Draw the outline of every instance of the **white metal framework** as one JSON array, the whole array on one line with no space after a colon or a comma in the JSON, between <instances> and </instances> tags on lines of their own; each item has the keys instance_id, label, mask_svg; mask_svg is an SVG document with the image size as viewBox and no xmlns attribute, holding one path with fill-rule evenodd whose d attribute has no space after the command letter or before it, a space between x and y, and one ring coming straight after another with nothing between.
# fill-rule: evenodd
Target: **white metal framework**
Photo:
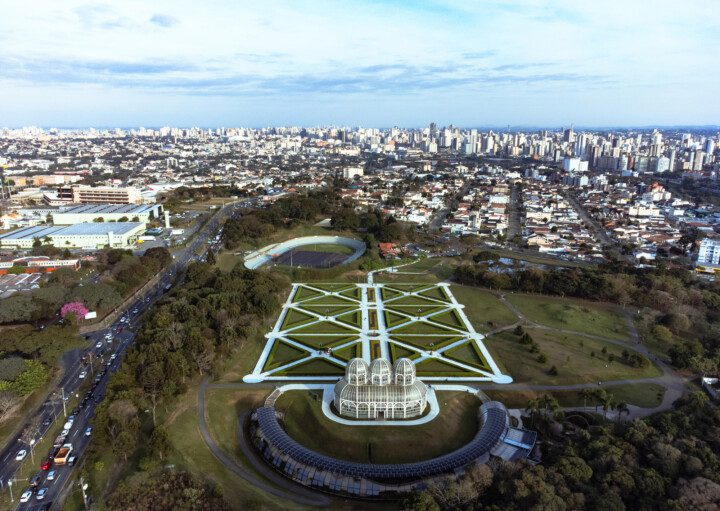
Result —
<instances>
[{"instance_id":1,"label":"white metal framework","mask_svg":"<svg viewBox=\"0 0 720 511\"><path fill-rule=\"evenodd\" d=\"M427 404L427 386L415 378L415 365L406 358L397 359L393 368L385 358L374 359L369 367L363 359L356 358L347 363L345 376L334 386L334 404L340 415L361 419L402 419L416 417L422 414Z\"/></svg>"}]
</instances>

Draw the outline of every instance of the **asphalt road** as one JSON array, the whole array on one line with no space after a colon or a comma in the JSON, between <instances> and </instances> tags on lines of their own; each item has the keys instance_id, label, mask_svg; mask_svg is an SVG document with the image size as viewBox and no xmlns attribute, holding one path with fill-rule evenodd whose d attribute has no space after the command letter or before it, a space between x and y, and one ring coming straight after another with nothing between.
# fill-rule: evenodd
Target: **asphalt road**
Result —
<instances>
[{"instance_id":1,"label":"asphalt road","mask_svg":"<svg viewBox=\"0 0 720 511\"><path fill-rule=\"evenodd\" d=\"M78 465L91 438L85 435L86 428L91 425L96 407L102 400L109 375L117 370L127 347L132 343L135 337L134 329L143 313L172 286L177 274L190 262L203 259L209 247L217 250L219 243L208 243L218 230L221 221L236 208L230 203L219 211L200 231L190 244L175 254L173 263L163 271L158 284L131 304L110 328L90 333L87 348L66 353L63 357L64 375L52 393L69 396L86 390L80 385L87 380L89 384L93 378L90 374L84 379L79 378L80 373L89 369L82 359L82 354L90 352L103 359L103 363L109 363L105 372L97 374L100 378L85 406L80 410L65 441L73 445L72 453L78 458L75 466L52 466L49 470L55 470L55 480L45 480L48 472L40 470L40 464L48 455L44 452L34 452L35 460L42 478L38 488L48 488L44 499L38 501L33 494L27 503L19 503L20 496L28 487L28 481L15 479L20 463L14 459L19 450L29 448L19 439L12 440L0 453L0 481L4 491L9 481L13 481L13 496L18 510L60 509L62 500L72 491L80 491L80 487L66 488L72 477L74 467ZM40 427L38 439L43 438L45 434L56 426L56 422L66 420L61 401L53 402L49 400L40 407L33 417L48 424ZM113 342L106 342L105 337L110 332ZM202 246L201 256L194 253ZM113 361L108 360L113 353L117 356ZM95 348L98 342L102 343L102 348ZM28 417L26 424L30 424L32 418ZM68 408L67 414L73 412Z\"/></svg>"}]
</instances>

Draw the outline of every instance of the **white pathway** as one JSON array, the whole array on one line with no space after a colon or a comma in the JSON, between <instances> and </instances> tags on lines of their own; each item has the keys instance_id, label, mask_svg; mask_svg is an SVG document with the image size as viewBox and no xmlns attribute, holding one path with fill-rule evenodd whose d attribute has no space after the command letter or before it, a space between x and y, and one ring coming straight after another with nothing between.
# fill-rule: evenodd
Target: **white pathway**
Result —
<instances>
[{"instance_id":1,"label":"white pathway","mask_svg":"<svg viewBox=\"0 0 720 511\"><path fill-rule=\"evenodd\" d=\"M267 381L336 381L339 376L315 376L311 374L293 376L283 375L286 370L317 359L344 368L347 362L332 353L360 343L360 356L368 362L373 358L372 341L378 342L381 357L391 359L391 344L420 354L412 360L415 364L432 359L464 370L467 374L463 376L444 376L421 377L422 381L439 381L450 382L461 381L511 383L513 378L502 373L483 343L483 336L476 332L463 310L464 306L455 299L448 284L374 284L373 272L369 272L367 284L348 284L331 291L324 288L325 284L294 284L272 331L266 334L267 341L252 373L245 376L244 381L248 383ZM446 353L467 342L474 343L487 363L489 371L447 357ZM304 356L280 366L267 367L274 345L280 341L303 352ZM423 349L396 338L392 334L420 337L456 336L461 338L450 344L433 349L429 346ZM314 349L290 337L300 340L307 338L309 343L316 343L325 336L329 342L346 336L348 341L332 346L332 350ZM443 332L438 334L422 333L402 334L402 329L418 323L428 324L428 329ZM283 324L292 310L311 318L283 330ZM336 312L337 305L326 305L324 314L317 311L324 306L317 304L317 299L331 297L333 302L345 304L353 310ZM395 302L414 297L423 303L438 308L420 314L421 305L399 305ZM462 326L451 326L434 318L453 311L461 321ZM335 325L347 333L314 333L311 325ZM360 324L352 325L337 318L355 311L360 311ZM405 318L392 326L386 324L385 308L390 306L393 316ZM424 294L437 289L441 290L446 300ZM384 298L382 290L386 287L393 290L393 296ZM351 296L354 289L359 290L359 298ZM375 325L371 325L371 313L376 317ZM305 297L300 296L303 290L309 291ZM386 270L397 273L397 267ZM313 309L308 309L307 302L311 302Z\"/></svg>"},{"instance_id":2,"label":"white pathway","mask_svg":"<svg viewBox=\"0 0 720 511\"><path fill-rule=\"evenodd\" d=\"M333 393L334 385L330 384L319 384L305 383L301 384L290 384L284 385L278 388L272 393L273 399L273 403L281 393L294 390L323 390L322 412L329 419L340 424L352 426L414 426L428 423L437 417L439 413L439 403L435 392L454 391L468 392L477 396L477 389L463 385L434 385L428 388L428 397L427 401L430 408L427 414L416 419L408 420L349 420L341 417L333 412L331 406L334 397Z\"/></svg>"}]
</instances>

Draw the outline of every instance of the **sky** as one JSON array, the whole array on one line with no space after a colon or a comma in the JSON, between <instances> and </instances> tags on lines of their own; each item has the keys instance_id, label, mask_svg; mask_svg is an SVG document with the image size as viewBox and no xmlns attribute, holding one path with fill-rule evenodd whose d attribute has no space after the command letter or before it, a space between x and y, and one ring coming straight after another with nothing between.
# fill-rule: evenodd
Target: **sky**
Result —
<instances>
[{"instance_id":1,"label":"sky","mask_svg":"<svg viewBox=\"0 0 720 511\"><path fill-rule=\"evenodd\" d=\"M435 0L276 1L184 0L161 1L1 0L0 9L0 126L88 127L130 126L240 126L255 127L289 125L395 126L416 127L432 122L468 127L499 126L615 126L720 125L720 4L715 0L553 0Z\"/></svg>"}]
</instances>

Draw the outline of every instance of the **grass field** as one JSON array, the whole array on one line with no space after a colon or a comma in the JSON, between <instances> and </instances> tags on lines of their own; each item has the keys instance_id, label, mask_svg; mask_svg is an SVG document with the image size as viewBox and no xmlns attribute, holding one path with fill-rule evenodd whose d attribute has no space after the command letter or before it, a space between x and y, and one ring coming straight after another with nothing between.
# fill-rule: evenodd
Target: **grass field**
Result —
<instances>
[{"instance_id":1,"label":"grass field","mask_svg":"<svg viewBox=\"0 0 720 511\"><path fill-rule=\"evenodd\" d=\"M611 304L594 303L582 301L575 299L568 299L546 296L541 296L518 294L507 294L506 298L530 320L553 328L570 330L613 338L628 338L628 328L624 318Z\"/></svg>"},{"instance_id":2,"label":"grass field","mask_svg":"<svg viewBox=\"0 0 720 511\"><path fill-rule=\"evenodd\" d=\"M180 424L173 424L171 438L181 446L187 445L188 452L187 459L193 459L195 441L203 443L198 448L200 456L198 465L195 470L199 473L208 472L208 476L222 485L227 499L237 510L271 510L280 509L294 511L308 508L279 499L256 489L224 468L211 454L197 432L196 414L183 412L176 420ZM263 404L265 397L270 393L270 389L208 389L206 396L206 408L208 428L217 445L242 465L254 471L237 444L237 419L240 414ZM330 509L343 511L360 510L365 509L363 503L354 501L334 500ZM373 509L384 511L397 508L395 504L373 504ZM190 435L189 439L185 440L184 435Z\"/></svg>"},{"instance_id":3,"label":"grass field","mask_svg":"<svg viewBox=\"0 0 720 511\"><path fill-rule=\"evenodd\" d=\"M438 393L441 411L438 417L424 425L408 427L382 426L378 427L344 426L328 419L323 415L317 393L301 391L291 391L283 394L276 403L276 408L285 413L284 426L289 435L306 447L334 457L362 462L387 463L413 462L431 458L450 452L469 442L477 432L478 424L477 414L480 403L474 395L457 392L446 392Z\"/></svg>"},{"instance_id":4,"label":"grass field","mask_svg":"<svg viewBox=\"0 0 720 511\"><path fill-rule=\"evenodd\" d=\"M553 385L654 377L661 374L659 369L650 363L645 368L633 368L619 360L623 349L619 346L605 342L574 335L555 332L539 329L526 328L525 330L539 346L539 351L547 356L547 363L541 363L537 360L539 353L530 353L528 345L521 344L518 337L511 332L504 332L487 337L484 341L497 363L518 383L549 384ZM547 373L553 365L557 368L558 374L553 376ZM609 354L615 355L616 360L610 363L608 359ZM604 347L608 353L601 353Z\"/></svg>"},{"instance_id":5,"label":"grass field","mask_svg":"<svg viewBox=\"0 0 720 511\"><path fill-rule=\"evenodd\" d=\"M452 285L450 289L459 303L465 306L464 311L469 320L478 332L484 333L496 328L509 325L514 323L518 320L514 313L492 294L488 291L474 287L458 285Z\"/></svg>"},{"instance_id":6,"label":"grass field","mask_svg":"<svg viewBox=\"0 0 720 511\"><path fill-rule=\"evenodd\" d=\"M546 392L534 391L498 391L492 390L485 393L492 399L501 401L509 408L525 408L529 400L545 394L549 394L555 397L561 406L573 407L586 406L594 409L595 402L591 400L584 401L579 391L550 391ZM665 387L652 383L642 383L624 385L601 387L609 394L613 396L615 403L621 402L645 408L654 408L660 405L665 392Z\"/></svg>"},{"instance_id":7,"label":"grass field","mask_svg":"<svg viewBox=\"0 0 720 511\"><path fill-rule=\"evenodd\" d=\"M172 416L166 426L174 452L167 461L193 473L199 477L210 480L222 487L224 498L237 509L300 510L305 508L275 497L256 488L231 472L213 456L199 433L196 409L196 388L192 388L177 405L177 413ZM224 394L208 391L208 426L218 445L247 467L239 450L236 438L236 421L238 409L242 406L249 406L259 401L260 392L252 392L242 397L242 405L237 404L230 391Z\"/></svg>"}]
</instances>

